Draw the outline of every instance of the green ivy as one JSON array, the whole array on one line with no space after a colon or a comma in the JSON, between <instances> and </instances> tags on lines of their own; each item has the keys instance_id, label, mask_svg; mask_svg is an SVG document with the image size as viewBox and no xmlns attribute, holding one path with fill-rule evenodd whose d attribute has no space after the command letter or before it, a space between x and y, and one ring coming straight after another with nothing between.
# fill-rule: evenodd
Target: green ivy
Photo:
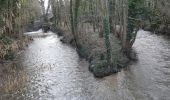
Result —
<instances>
[{"instance_id":1,"label":"green ivy","mask_svg":"<svg viewBox=\"0 0 170 100\"><path fill-rule=\"evenodd\" d=\"M108 19L110 18L106 17L105 17L103 21L104 31L103 36L104 34L105 43L107 51L107 61L109 65L111 62L111 46L109 38L110 30L110 24Z\"/></svg>"}]
</instances>

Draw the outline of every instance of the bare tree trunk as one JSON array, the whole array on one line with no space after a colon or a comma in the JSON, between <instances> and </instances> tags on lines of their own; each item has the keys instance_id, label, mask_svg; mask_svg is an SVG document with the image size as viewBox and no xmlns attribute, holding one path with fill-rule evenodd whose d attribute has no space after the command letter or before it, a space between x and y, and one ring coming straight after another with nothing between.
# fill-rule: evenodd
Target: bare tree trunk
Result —
<instances>
[{"instance_id":1,"label":"bare tree trunk","mask_svg":"<svg viewBox=\"0 0 170 100\"><path fill-rule=\"evenodd\" d=\"M74 1L70 0L70 15L71 23L71 27L72 33L74 37L74 41L77 48L78 46L77 41L77 37L75 33L75 28L74 24L75 24L74 20L73 9L73 2Z\"/></svg>"}]
</instances>

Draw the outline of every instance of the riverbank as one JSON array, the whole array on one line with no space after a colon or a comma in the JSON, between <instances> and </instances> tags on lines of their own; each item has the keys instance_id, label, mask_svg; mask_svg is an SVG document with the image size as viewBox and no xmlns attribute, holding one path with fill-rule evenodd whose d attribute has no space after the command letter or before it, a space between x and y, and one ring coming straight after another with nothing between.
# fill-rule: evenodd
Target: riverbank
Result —
<instances>
[{"instance_id":1,"label":"riverbank","mask_svg":"<svg viewBox=\"0 0 170 100\"><path fill-rule=\"evenodd\" d=\"M0 61L1 61L0 63L4 63L2 62L6 60L13 60L19 51L23 49L27 46L28 46L28 44L31 40L31 38L29 37L22 36L22 38L14 38L7 36L3 35L5 36L0 36L0 51L1 49L0 54Z\"/></svg>"},{"instance_id":2,"label":"riverbank","mask_svg":"<svg viewBox=\"0 0 170 100\"><path fill-rule=\"evenodd\" d=\"M24 83L25 83L27 79L27 75L26 74L18 64L16 60L15 60L20 53L21 53L24 48L28 46L32 39L29 37L22 36L22 38L14 38L6 36L0 36L0 81L1 79L0 86L0 94L2 93L6 93L8 94L13 91L15 90L19 90L19 88L22 88Z\"/></svg>"},{"instance_id":3,"label":"riverbank","mask_svg":"<svg viewBox=\"0 0 170 100\"><path fill-rule=\"evenodd\" d=\"M85 32L83 33L79 33L77 41L79 43L78 46L77 51L79 55L81 58L85 58L90 63L89 67L89 71L91 71L94 75L96 77L102 78L102 77L110 75L114 73L115 73L119 72L122 68L126 67L130 61L126 55L122 52L122 48L121 43L117 37L112 34L110 34L110 40L112 52L112 63L110 67L108 69L106 62L106 50L104 40L104 38L100 37L100 34L96 32ZM62 42L65 43L70 44L75 47L75 42L74 44L73 36L70 31L66 30L65 28L61 28L63 35L63 36L61 39ZM57 32L60 33L62 32Z\"/></svg>"},{"instance_id":4,"label":"riverbank","mask_svg":"<svg viewBox=\"0 0 170 100\"><path fill-rule=\"evenodd\" d=\"M16 92L15 93L23 92L19 90L22 89L25 85L25 84L28 80L27 74L26 73L23 69L23 67L18 64L21 62L13 61L9 61L7 62L8 61L4 62L6 63L0 64L0 81L1 79L0 84L0 93L1 96L2 97L8 94ZM1 95L1 94L5 94L3 95Z\"/></svg>"}]
</instances>

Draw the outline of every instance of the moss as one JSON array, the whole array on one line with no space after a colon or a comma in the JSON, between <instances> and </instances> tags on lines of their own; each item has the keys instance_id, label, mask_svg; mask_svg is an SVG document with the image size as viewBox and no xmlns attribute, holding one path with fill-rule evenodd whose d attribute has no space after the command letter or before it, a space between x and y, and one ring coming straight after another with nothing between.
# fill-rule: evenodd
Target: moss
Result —
<instances>
[{"instance_id":1,"label":"moss","mask_svg":"<svg viewBox=\"0 0 170 100\"><path fill-rule=\"evenodd\" d=\"M15 53L9 50L7 54L4 56L5 60L13 60L15 58L14 54Z\"/></svg>"},{"instance_id":2,"label":"moss","mask_svg":"<svg viewBox=\"0 0 170 100\"><path fill-rule=\"evenodd\" d=\"M95 63L91 63L89 67L89 70L93 73L95 77L99 78L103 78L104 77L112 74L118 72L117 65L112 63L113 64L108 65L107 60L99 60Z\"/></svg>"},{"instance_id":3,"label":"moss","mask_svg":"<svg viewBox=\"0 0 170 100\"><path fill-rule=\"evenodd\" d=\"M118 58L117 66L118 64L119 69L126 67L130 61L126 56L122 56L119 60Z\"/></svg>"},{"instance_id":4,"label":"moss","mask_svg":"<svg viewBox=\"0 0 170 100\"><path fill-rule=\"evenodd\" d=\"M88 59L89 54L89 50L86 48L82 46L79 46L77 51L78 51L79 56L82 58Z\"/></svg>"},{"instance_id":5,"label":"moss","mask_svg":"<svg viewBox=\"0 0 170 100\"><path fill-rule=\"evenodd\" d=\"M12 39L7 36L5 36L1 35L0 38L0 43L2 43L6 45L11 44L12 43Z\"/></svg>"}]
</instances>

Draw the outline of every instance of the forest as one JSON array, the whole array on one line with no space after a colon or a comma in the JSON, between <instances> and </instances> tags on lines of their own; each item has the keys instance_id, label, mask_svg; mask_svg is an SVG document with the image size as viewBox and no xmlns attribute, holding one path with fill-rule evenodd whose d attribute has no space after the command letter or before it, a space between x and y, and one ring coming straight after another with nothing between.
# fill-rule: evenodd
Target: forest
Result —
<instances>
[{"instance_id":1,"label":"forest","mask_svg":"<svg viewBox=\"0 0 170 100\"><path fill-rule=\"evenodd\" d=\"M35 84L29 83L31 81L36 81L37 75L40 74L40 84L49 84L45 81L42 81L41 75L44 75L42 70L51 69L50 72L46 71L48 75L43 76L48 80L58 80L56 79L50 78L49 74L53 73L51 70L55 70L56 74L62 77L61 80L66 81L68 76L76 77L80 75L78 79L81 77L86 81L91 79L96 85L97 82L90 78L83 78L92 75L96 78L106 78L106 82L115 81L114 75L124 78L131 82L141 80L136 70L140 70L140 68L136 69L132 68L134 66L146 67L143 72L145 73L138 72L142 75L149 75L155 77L157 77L149 74L156 72L152 66L158 66L161 59L165 58L164 65L169 68L169 56L170 45L168 45L170 38L166 39L170 34L170 2L167 0L0 0L0 93L0 99L8 100L6 96L1 96L1 95L9 94L23 87L24 88L27 82L33 89ZM63 98L67 100L114 100L107 95L108 98L104 98L103 94L100 99L98 98L92 99L89 95L81 98L73 94L73 97L64 98L61 92L62 97L60 98L55 95L54 99L59 100ZM125 93L126 97L117 100L123 100L127 97L131 98L130 100L153 100L146 97L142 97L140 93L134 93L132 97ZM20 93L16 93L16 96L7 95L11 98L29 99L32 100L37 96L30 97L26 97L28 93L21 89L23 96L19 97ZM39 94L36 100L43 99L43 93L35 92ZM169 100L170 98L163 98L163 96L158 96L159 100ZM59 68L61 73L57 72L57 68L60 66L66 69ZM44 98L49 99L46 90ZM84 71L85 75L79 74L75 74ZM139 87L128 91L134 92ZM119 73L124 73L126 76L120 76ZM143 76L143 80L147 83L147 79ZM128 77L135 77L136 74L137 80ZM66 86L62 85L63 89L70 90L64 87ZM30 96L33 91L31 90L28 96ZM75 69L74 66L78 66L79 69ZM125 70L130 68L130 72L126 71ZM35 75L30 74L32 70ZM163 58L153 58L160 56ZM86 95L81 91L81 95ZM86 64L81 61L84 59ZM68 44L68 48L64 46ZM33 80L29 78L33 76ZM108 92L106 88L102 88ZM2 83L1 80L6 80ZM71 74L67 75L70 71ZM68 80L72 80L69 77ZM72 84L67 81L68 84ZM107 77L112 77L108 79Z\"/></svg>"}]
</instances>

